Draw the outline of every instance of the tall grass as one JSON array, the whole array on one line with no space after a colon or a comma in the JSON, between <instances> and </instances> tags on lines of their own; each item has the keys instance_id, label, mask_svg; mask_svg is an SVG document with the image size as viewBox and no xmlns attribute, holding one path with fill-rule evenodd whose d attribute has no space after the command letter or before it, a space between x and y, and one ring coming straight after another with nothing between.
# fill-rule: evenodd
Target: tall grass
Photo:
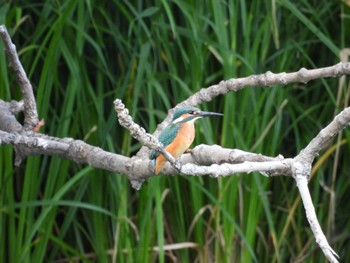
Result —
<instances>
[{"instance_id":1,"label":"tall grass","mask_svg":"<svg viewBox=\"0 0 350 263\"><path fill-rule=\"evenodd\" d=\"M34 87L40 116L47 123L41 132L54 136L81 139L106 150L132 156L141 146L117 124L112 102L116 98L122 99L137 122L151 132L167 114L167 110L200 89L224 79L262 73L268 70L279 72L332 65L339 61L339 51L349 43L349 7L344 3L333 1L275 1L185 1L181 0L161 1L82 1L13 1L3 4L0 9L0 22L6 24L17 47L22 62ZM286 262L290 261L323 262L324 258L310 231L293 180L285 177L265 178L257 173L220 179L180 177L156 177L151 179L136 193L125 177L48 156L29 157L18 169L13 167L14 152L10 146L0 148L0 254L6 262L175 262ZM199 120L195 145L202 143L214 144L272 155L294 156L333 118L335 109L343 108L344 99L336 102L338 79L325 79L306 84L297 84L267 89L251 88L217 98L201 108L225 113L223 119ZM318 160L309 185L320 222L334 248L340 255L343 262L349 261L349 173L347 167L349 151L349 131L344 131L337 167L333 170L335 147L330 147ZM12 71L8 69L4 52L0 52L0 98L4 100L21 99ZM179 250L164 250L165 244L180 244ZM189 246L187 242L196 243L197 247ZM335 171L337 180L331 181Z\"/></svg>"}]
</instances>

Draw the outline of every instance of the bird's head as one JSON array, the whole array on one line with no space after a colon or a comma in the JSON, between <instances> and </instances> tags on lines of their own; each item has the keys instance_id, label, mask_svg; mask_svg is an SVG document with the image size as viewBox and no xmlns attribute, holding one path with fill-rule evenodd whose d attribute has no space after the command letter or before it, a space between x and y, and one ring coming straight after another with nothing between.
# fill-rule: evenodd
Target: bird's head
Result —
<instances>
[{"instance_id":1,"label":"bird's head","mask_svg":"<svg viewBox=\"0 0 350 263\"><path fill-rule=\"evenodd\" d=\"M172 123L179 123L194 122L194 121L203 117L210 116L223 116L223 114L219 113L202 111L195 107L187 106L185 107L177 108L174 113L173 116Z\"/></svg>"}]
</instances>

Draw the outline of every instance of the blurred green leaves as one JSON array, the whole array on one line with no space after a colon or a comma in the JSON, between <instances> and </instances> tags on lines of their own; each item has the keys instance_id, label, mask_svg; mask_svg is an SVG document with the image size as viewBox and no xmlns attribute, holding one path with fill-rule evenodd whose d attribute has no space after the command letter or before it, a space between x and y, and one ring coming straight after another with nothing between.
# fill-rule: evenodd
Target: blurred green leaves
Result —
<instances>
[{"instance_id":1,"label":"blurred green leaves","mask_svg":"<svg viewBox=\"0 0 350 263\"><path fill-rule=\"evenodd\" d=\"M325 66L337 63L339 51L349 43L349 7L340 2L323 0L318 2L281 0L275 1L199 1L195 0L111 1L27 1L13 0L0 7L0 21L7 25L34 88L40 118L46 118L43 132L56 137L73 137L114 152L132 156L141 146L117 124L112 102L116 98L122 99L137 122L151 132L166 115L168 110L198 90L226 79L271 71L278 72ZM126 178L49 156L31 157L18 168L13 168L13 152L11 147L0 147L0 253L9 262L42 262L78 259L83 262L138 262L281 262L303 260L314 263L324 260L310 232L301 205L295 206L298 195L292 178L264 178L257 174L218 179L207 178L159 177L149 180L138 193L133 191ZM223 112L225 118L199 121L195 143L216 143L226 147L254 151L274 156L281 153L287 157L295 156L332 118L336 107L344 105L344 98L337 106L337 78L268 89L250 88L217 98L209 104L199 105L202 109ZM348 244L350 230L348 201L349 177L348 164L349 143L341 145L341 154L337 168L337 181L331 181L333 155L326 155L310 183L310 187L321 224L327 232L331 196L335 196L335 229L329 240L344 262L349 261ZM0 98L4 100L21 99L12 71L8 69L4 52L0 52ZM161 245L188 242L198 243L199 248L164 251ZM335 190L331 195L323 185ZM345 131L344 138L349 142L349 132ZM154 246L160 246L160 251L155 253Z\"/></svg>"}]
</instances>

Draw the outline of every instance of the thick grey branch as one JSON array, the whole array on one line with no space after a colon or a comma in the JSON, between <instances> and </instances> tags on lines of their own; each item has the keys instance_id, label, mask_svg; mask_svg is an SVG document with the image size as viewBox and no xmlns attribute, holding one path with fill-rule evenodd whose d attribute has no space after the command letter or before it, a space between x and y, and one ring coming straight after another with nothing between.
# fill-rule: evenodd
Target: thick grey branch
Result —
<instances>
[{"instance_id":1,"label":"thick grey branch","mask_svg":"<svg viewBox=\"0 0 350 263\"><path fill-rule=\"evenodd\" d=\"M189 163L181 166L181 173L185 175L198 176L210 175L210 176L215 178L220 177L224 177L233 175L233 174L257 172L263 172L268 173L272 175L291 175L290 170L292 159L286 159L282 160L275 161L257 162L245 162L237 164L224 163L220 165L216 164L213 164L209 166L200 166Z\"/></svg>"},{"instance_id":2,"label":"thick grey branch","mask_svg":"<svg viewBox=\"0 0 350 263\"><path fill-rule=\"evenodd\" d=\"M31 131L18 133L11 133L0 131L0 145L12 145L21 149L24 157L35 155L49 155L71 160L77 163L85 163L94 167L125 175L132 179L144 180L153 176L152 168L150 170L150 160L139 159L131 161L131 158L116 154L107 152L100 148L89 145L82 141L69 138L60 138L52 137ZM221 156L225 160L229 160L232 164L228 164L233 173L253 171L268 171L268 168L275 167L273 170L281 174L289 175L284 166L289 165L289 159L285 159L281 162L281 157L270 157L233 149L226 149L216 145L212 146L205 145L201 145L193 149L193 154L184 154L180 159L186 172L186 166L189 165L190 169L195 168L203 171L208 163L208 160L203 159L203 156L212 155L213 151L222 150ZM180 173L169 164L164 169L165 174L170 175L175 175ZM199 166L195 166L191 163L194 159ZM220 163L224 161L218 159L213 161ZM201 175L199 173L191 175Z\"/></svg>"},{"instance_id":3,"label":"thick grey branch","mask_svg":"<svg viewBox=\"0 0 350 263\"><path fill-rule=\"evenodd\" d=\"M190 163L200 163L204 165L209 165L215 163L231 163L231 164L247 162L258 162L275 161L279 161L283 159L283 156L273 157L266 156L259 154L248 152L237 149L232 149L224 148L218 145L213 145L209 146L209 145L202 144L194 148L192 152L194 157L193 161Z\"/></svg>"},{"instance_id":4,"label":"thick grey branch","mask_svg":"<svg viewBox=\"0 0 350 263\"><path fill-rule=\"evenodd\" d=\"M99 168L113 172L119 173L124 175L128 175L129 171L126 165L127 162L130 158L120 155L107 152L98 147L91 146L82 141L69 138L64 138L62 139L48 136L30 131L22 133L8 133L0 130L0 145L12 145L21 149L21 154L25 156L40 155L49 155L71 160L77 163L85 163L91 165L92 167ZM140 171L146 173L148 169L144 164L145 171Z\"/></svg>"}]
</instances>

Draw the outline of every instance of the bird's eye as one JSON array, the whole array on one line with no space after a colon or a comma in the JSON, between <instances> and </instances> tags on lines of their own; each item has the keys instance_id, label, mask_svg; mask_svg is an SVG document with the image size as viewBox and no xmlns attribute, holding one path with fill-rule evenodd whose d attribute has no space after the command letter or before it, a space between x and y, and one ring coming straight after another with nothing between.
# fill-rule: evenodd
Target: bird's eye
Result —
<instances>
[{"instance_id":1,"label":"bird's eye","mask_svg":"<svg viewBox=\"0 0 350 263\"><path fill-rule=\"evenodd\" d=\"M189 114L194 114L194 111L189 111Z\"/></svg>"}]
</instances>

